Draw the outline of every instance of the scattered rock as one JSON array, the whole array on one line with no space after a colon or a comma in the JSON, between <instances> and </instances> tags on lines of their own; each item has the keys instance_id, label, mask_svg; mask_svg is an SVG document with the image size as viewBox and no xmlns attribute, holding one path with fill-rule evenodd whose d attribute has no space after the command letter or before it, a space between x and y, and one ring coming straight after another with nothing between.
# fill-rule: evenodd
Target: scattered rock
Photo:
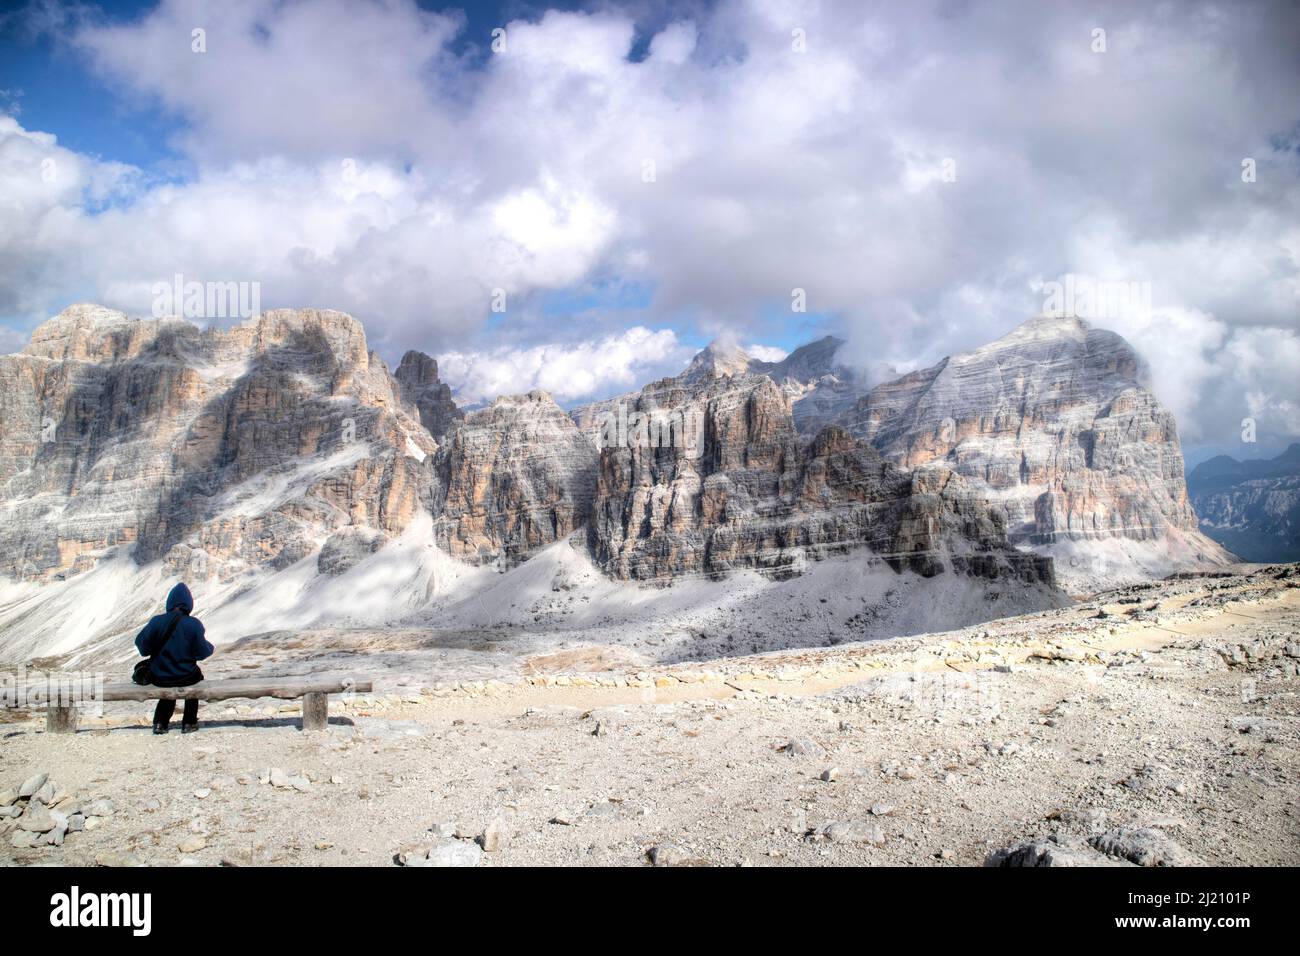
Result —
<instances>
[{"instance_id":1,"label":"scattered rock","mask_svg":"<svg viewBox=\"0 0 1300 956\"><path fill-rule=\"evenodd\" d=\"M488 825L478 841L484 852L496 852L506 848L510 845L511 833L509 823L504 816L498 815Z\"/></svg>"},{"instance_id":2,"label":"scattered rock","mask_svg":"<svg viewBox=\"0 0 1300 956\"><path fill-rule=\"evenodd\" d=\"M407 867L473 867L479 865L483 856L483 851L477 843L453 839L440 841L430 847L416 847L398 854L398 862Z\"/></svg>"},{"instance_id":3,"label":"scattered rock","mask_svg":"<svg viewBox=\"0 0 1300 956\"><path fill-rule=\"evenodd\" d=\"M1119 827L1092 837L1089 841L1094 848L1107 855L1124 859L1140 866L1190 866L1203 865L1201 861L1160 831L1150 827L1135 828Z\"/></svg>"},{"instance_id":4,"label":"scattered rock","mask_svg":"<svg viewBox=\"0 0 1300 956\"><path fill-rule=\"evenodd\" d=\"M1125 866L1128 862L1116 860L1096 850L1080 840L1063 840L1055 835L1043 839L1026 841L997 850L987 856L984 865L988 867L1072 867Z\"/></svg>"},{"instance_id":5,"label":"scattered rock","mask_svg":"<svg viewBox=\"0 0 1300 956\"><path fill-rule=\"evenodd\" d=\"M104 798L93 801L89 806L85 808L84 812L87 817L105 817L113 815L115 811L115 805L111 799Z\"/></svg>"},{"instance_id":6,"label":"scattered rock","mask_svg":"<svg viewBox=\"0 0 1300 956\"><path fill-rule=\"evenodd\" d=\"M853 843L865 843L882 847L886 841L885 833L880 826L857 820L845 820L828 822L812 830L805 837L810 842Z\"/></svg>"},{"instance_id":7,"label":"scattered rock","mask_svg":"<svg viewBox=\"0 0 1300 956\"><path fill-rule=\"evenodd\" d=\"M653 866L658 867L689 866L695 862L693 855L681 845L669 843L654 846L648 852L647 856Z\"/></svg>"},{"instance_id":8,"label":"scattered rock","mask_svg":"<svg viewBox=\"0 0 1300 956\"><path fill-rule=\"evenodd\" d=\"M796 756L807 756L819 758L825 755L826 751L818 744L810 738L804 737L790 739L782 749L787 755Z\"/></svg>"},{"instance_id":9,"label":"scattered rock","mask_svg":"<svg viewBox=\"0 0 1300 956\"><path fill-rule=\"evenodd\" d=\"M201 836L194 836L182 841L178 846L179 851L186 854L198 852L206 848L207 843L205 838Z\"/></svg>"},{"instance_id":10,"label":"scattered rock","mask_svg":"<svg viewBox=\"0 0 1300 956\"><path fill-rule=\"evenodd\" d=\"M417 865L426 860L431 847L427 844L418 844L400 849L395 856L395 862L402 866Z\"/></svg>"},{"instance_id":11,"label":"scattered rock","mask_svg":"<svg viewBox=\"0 0 1300 956\"><path fill-rule=\"evenodd\" d=\"M55 787L52 781L48 781L31 795L31 802L49 805L54 801L55 793Z\"/></svg>"},{"instance_id":12,"label":"scattered rock","mask_svg":"<svg viewBox=\"0 0 1300 956\"><path fill-rule=\"evenodd\" d=\"M1121 782L1121 786L1133 791L1144 791L1153 788L1156 784L1154 767L1147 765L1132 774Z\"/></svg>"},{"instance_id":13,"label":"scattered rock","mask_svg":"<svg viewBox=\"0 0 1300 956\"><path fill-rule=\"evenodd\" d=\"M1247 715L1231 718L1227 723L1227 727L1242 734L1257 734L1270 732L1276 728L1275 722L1253 716Z\"/></svg>"},{"instance_id":14,"label":"scattered rock","mask_svg":"<svg viewBox=\"0 0 1300 956\"><path fill-rule=\"evenodd\" d=\"M18 793L18 799L29 798L45 785L48 779L48 774L44 773L38 773L27 779L21 786Z\"/></svg>"},{"instance_id":15,"label":"scattered rock","mask_svg":"<svg viewBox=\"0 0 1300 956\"><path fill-rule=\"evenodd\" d=\"M28 849L38 845L44 842L45 836L43 833L35 833L18 828L15 828L12 832L10 839L10 844L13 849Z\"/></svg>"},{"instance_id":16,"label":"scattered rock","mask_svg":"<svg viewBox=\"0 0 1300 956\"><path fill-rule=\"evenodd\" d=\"M585 811L584 816L597 819L606 817L615 818L619 816L620 812L620 805L616 802L605 800L595 802Z\"/></svg>"},{"instance_id":17,"label":"scattered rock","mask_svg":"<svg viewBox=\"0 0 1300 956\"><path fill-rule=\"evenodd\" d=\"M1098 808L1089 808L1082 811L1071 809L1054 810L1046 815L1046 820L1055 820L1067 825L1083 827L1094 831L1105 826L1107 819L1107 814L1105 810Z\"/></svg>"},{"instance_id":18,"label":"scattered rock","mask_svg":"<svg viewBox=\"0 0 1300 956\"><path fill-rule=\"evenodd\" d=\"M34 833L44 833L54 829L57 825L50 811L42 804L32 803L17 823L17 828Z\"/></svg>"}]
</instances>

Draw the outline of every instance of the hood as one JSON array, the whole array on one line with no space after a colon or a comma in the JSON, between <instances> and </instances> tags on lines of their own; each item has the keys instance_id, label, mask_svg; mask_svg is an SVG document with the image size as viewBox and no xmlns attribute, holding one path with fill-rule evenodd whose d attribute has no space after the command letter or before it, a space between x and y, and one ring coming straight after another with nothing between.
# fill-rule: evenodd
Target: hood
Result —
<instances>
[{"instance_id":1,"label":"hood","mask_svg":"<svg viewBox=\"0 0 1300 956\"><path fill-rule=\"evenodd\" d=\"M183 609L188 614L193 610L193 598L186 584L182 582L177 584L170 592L166 601L166 611L170 612L174 609L179 608Z\"/></svg>"}]
</instances>

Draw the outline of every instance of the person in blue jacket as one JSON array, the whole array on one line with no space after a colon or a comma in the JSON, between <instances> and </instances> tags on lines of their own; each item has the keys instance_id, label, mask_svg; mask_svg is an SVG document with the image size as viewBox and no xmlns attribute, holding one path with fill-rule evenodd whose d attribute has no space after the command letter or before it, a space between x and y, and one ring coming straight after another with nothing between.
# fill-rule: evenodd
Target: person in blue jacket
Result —
<instances>
[{"instance_id":1,"label":"person in blue jacket","mask_svg":"<svg viewBox=\"0 0 1300 956\"><path fill-rule=\"evenodd\" d=\"M182 687L198 683L204 677L196 662L208 658L214 651L214 646L205 639L205 629L200 620L192 616L193 598L186 584L178 583L170 592L166 601L166 613L152 617L136 638L135 644L141 655L152 658L149 669L152 676L151 684L161 687ZM176 704L175 700L159 699L153 719L153 733L167 734ZM181 733L190 733L197 729L198 699L185 699ZM166 634L174 621L176 625L169 639Z\"/></svg>"}]
</instances>

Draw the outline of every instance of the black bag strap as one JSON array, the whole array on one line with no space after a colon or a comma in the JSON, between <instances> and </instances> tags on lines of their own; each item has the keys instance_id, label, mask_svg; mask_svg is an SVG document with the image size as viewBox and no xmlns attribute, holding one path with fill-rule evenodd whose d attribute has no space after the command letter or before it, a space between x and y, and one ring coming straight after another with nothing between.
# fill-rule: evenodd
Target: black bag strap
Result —
<instances>
[{"instance_id":1,"label":"black bag strap","mask_svg":"<svg viewBox=\"0 0 1300 956\"><path fill-rule=\"evenodd\" d=\"M185 616L183 611L177 610L175 616L166 629L163 640L156 651L150 657L154 657L161 653L163 649L167 646L177 627L180 619Z\"/></svg>"}]
</instances>

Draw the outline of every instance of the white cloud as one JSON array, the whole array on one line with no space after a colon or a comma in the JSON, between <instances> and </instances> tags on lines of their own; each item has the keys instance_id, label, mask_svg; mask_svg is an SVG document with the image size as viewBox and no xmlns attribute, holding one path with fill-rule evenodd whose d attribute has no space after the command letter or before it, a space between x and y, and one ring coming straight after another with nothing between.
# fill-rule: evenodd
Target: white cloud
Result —
<instances>
[{"instance_id":1,"label":"white cloud","mask_svg":"<svg viewBox=\"0 0 1300 956\"><path fill-rule=\"evenodd\" d=\"M459 403L482 403L502 394L517 394L540 388L549 392L556 401L567 405L635 389L648 380L679 373L695 350L679 342L673 330L652 330L638 326L598 340L564 345L543 345L527 348L503 347L487 351L449 352L439 358L440 377L451 385Z\"/></svg>"},{"instance_id":2,"label":"white cloud","mask_svg":"<svg viewBox=\"0 0 1300 956\"><path fill-rule=\"evenodd\" d=\"M761 361L770 362L779 362L788 355L787 351L777 347L761 345L762 344L750 344L742 349L750 356Z\"/></svg>"},{"instance_id":3,"label":"white cloud","mask_svg":"<svg viewBox=\"0 0 1300 956\"><path fill-rule=\"evenodd\" d=\"M547 339L593 343L552 348L566 356L620 341L625 325L669 325L690 314L742 342L770 334L756 319L800 287L865 368L912 367L1000 335L1039 307L1033 282L1074 273L1151 282L1157 321L1118 328L1148 353L1161 390L1188 435L1217 441L1252 396L1273 396L1272 428L1286 429L1295 375L1256 349L1291 355L1300 321L1300 173L1297 168L1300 19L1287 3L1199 4L1182 17L1124 2L964 5L938 0L864 10L858 2L690 4L651 39L643 62L627 59L637 31L630 13L556 13L507 23L507 51L480 62L452 48L463 18L420 11L411 0L231 1L166 0L152 14L115 25L74 17L63 34L126 98L177 118L175 146L196 170L186 184L150 183L137 171L67 151L52 138L0 117L0 312L32 322L70 301L95 297L130 311L147 311L150 284L170 275L262 282L262 305L328 305L357 313L390 358L409 346L488 362L464 376L467 391L543 386ZM536 295L611 276L654 288L652 307L635 315L586 314L568 329L537 319ZM576 365L554 391L576 397L641 367L616 361L605 373ZM51 184L38 178L41 159L53 157L67 178ZM1090 51L1091 28L1108 27L1107 53ZM488 312L495 288L509 293L505 317ZM1242 156L1257 159L1257 182L1240 182ZM207 53L190 52L190 30L207 29ZM806 31L806 53L791 49L792 28ZM956 181L937 174L951 158Z\"/></svg>"}]
</instances>

